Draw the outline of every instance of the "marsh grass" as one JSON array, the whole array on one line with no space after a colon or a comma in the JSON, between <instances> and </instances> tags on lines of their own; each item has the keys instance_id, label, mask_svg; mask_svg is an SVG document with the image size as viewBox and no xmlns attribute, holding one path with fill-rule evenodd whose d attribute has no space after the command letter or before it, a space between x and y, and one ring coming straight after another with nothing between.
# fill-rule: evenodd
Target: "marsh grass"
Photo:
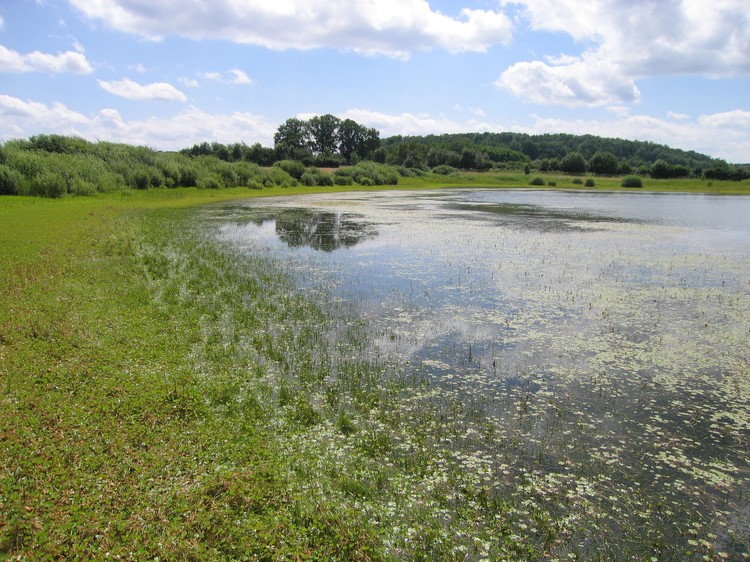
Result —
<instances>
[{"instance_id":1,"label":"marsh grass","mask_svg":"<svg viewBox=\"0 0 750 562\"><path fill-rule=\"evenodd\" d=\"M153 191L60 201L19 198L0 200L1 241L0 370L3 397L0 403L0 553L6 557L55 558L329 560L724 559L747 552L746 535L730 536L742 523L726 525L734 502L726 475L733 466L700 464L702 474L686 477L692 443L681 433L684 423L709 424L689 409L648 430L643 444L667 426L675 431L668 457L644 447L643 451L601 445L614 432L612 412L640 404L625 400L625 384L648 404L657 381L644 376L615 382L604 369L565 392L554 382L567 374L524 371L498 361L492 368L509 376L500 388L476 375L483 354L477 346L461 351L464 368L477 390L468 397L457 380L436 383L422 370L380 350L380 338L396 346L412 337L398 326L380 330L328 293L296 278L285 264L264 253L246 253L216 240L212 214L195 212L194 205L249 195L249 191ZM618 337L610 300L593 302L605 328L596 344L614 338L636 355L639 346ZM697 493L694 506L683 502L685 489L715 486L728 491L713 504ZM500 405L485 400L490 390L502 397ZM678 399L678 389L663 396L666 403ZM738 439L745 433L729 430L726 440ZM469 282L459 275L454 284L463 288Z\"/></svg>"}]
</instances>

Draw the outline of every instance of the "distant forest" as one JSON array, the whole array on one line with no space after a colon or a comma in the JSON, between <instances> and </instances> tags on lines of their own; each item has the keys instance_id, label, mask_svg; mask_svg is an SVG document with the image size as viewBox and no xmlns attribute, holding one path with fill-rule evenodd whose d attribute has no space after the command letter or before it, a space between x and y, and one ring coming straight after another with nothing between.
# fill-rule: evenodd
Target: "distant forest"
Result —
<instances>
[{"instance_id":1,"label":"distant forest","mask_svg":"<svg viewBox=\"0 0 750 562\"><path fill-rule=\"evenodd\" d=\"M585 174L607 176L630 175L649 176L656 179L685 177L740 181L750 178L750 165L735 165L692 151L685 151L649 142L564 134L530 135L518 133L474 133L380 138L378 131L331 115L323 115L306 120L289 119L277 129L272 148L258 144L205 142L177 152L155 150L147 147L107 142L91 142L78 137L43 135L8 141L0 145L0 195L38 195L56 197L71 193L81 195L124 189L147 189L157 187L190 187L219 188L243 186L256 189L272 186L315 185L395 185L401 177L432 173L445 175L467 171L511 170L526 172L559 172L579 176Z\"/></svg>"},{"instance_id":2,"label":"distant forest","mask_svg":"<svg viewBox=\"0 0 750 562\"><path fill-rule=\"evenodd\" d=\"M337 167L367 160L417 171L435 171L443 174L458 171L516 170L611 176L637 174L659 179L689 177L712 179L741 180L750 177L750 166L733 166L722 160L692 151L686 151L651 142L606 138L588 135L555 134L533 135L518 133L471 133L416 136L395 136L381 139L375 129L367 128L349 119L343 120L329 114L305 120L293 118L280 125L274 137L274 148L267 148L257 144L249 147L241 143L226 146L219 143L204 143L182 151L189 156L210 155L229 161L245 160L268 166L281 159L297 160L308 166Z\"/></svg>"},{"instance_id":3,"label":"distant forest","mask_svg":"<svg viewBox=\"0 0 750 562\"><path fill-rule=\"evenodd\" d=\"M519 169L542 171L555 171L573 174L619 175L636 174L658 178L689 177L742 180L750 177L750 169L746 166L733 166L722 160L692 151L686 151L646 141L635 141L586 135L556 134L532 135L520 133L492 133L491 132L418 136L395 136L384 139L373 157L375 161L423 169L432 169L439 166L447 166L462 170Z\"/></svg>"}]
</instances>

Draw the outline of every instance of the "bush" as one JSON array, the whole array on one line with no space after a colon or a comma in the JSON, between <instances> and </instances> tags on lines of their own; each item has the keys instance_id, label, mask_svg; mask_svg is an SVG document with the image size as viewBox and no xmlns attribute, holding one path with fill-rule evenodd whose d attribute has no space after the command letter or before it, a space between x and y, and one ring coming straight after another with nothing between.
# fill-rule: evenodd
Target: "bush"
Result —
<instances>
[{"instance_id":1,"label":"bush","mask_svg":"<svg viewBox=\"0 0 750 562\"><path fill-rule=\"evenodd\" d=\"M543 178L537 176L537 177L532 178L529 183L531 185L540 186L544 186L546 182Z\"/></svg>"},{"instance_id":2,"label":"bush","mask_svg":"<svg viewBox=\"0 0 750 562\"><path fill-rule=\"evenodd\" d=\"M300 178L300 182L304 185L309 187L317 185L316 179L316 173L309 171L305 171Z\"/></svg>"},{"instance_id":3,"label":"bush","mask_svg":"<svg viewBox=\"0 0 750 562\"><path fill-rule=\"evenodd\" d=\"M202 189L220 189L224 187L223 181L220 175L214 173L210 173L200 178L197 183L197 186Z\"/></svg>"},{"instance_id":4,"label":"bush","mask_svg":"<svg viewBox=\"0 0 750 562\"><path fill-rule=\"evenodd\" d=\"M435 174L447 176L450 175L458 174L459 170L457 168L444 164L434 167L431 171Z\"/></svg>"},{"instance_id":5,"label":"bush","mask_svg":"<svg viewBox=\"0 0 750 562\"><path fill-rule=\"evenodd\" d=\"M19 172L4 165L0 164L0 195L13 195L18 194L20 189L22 176Z\"/></svg>"},{"instance_id":6,"label":"bush","mask_svg":"<svg viewBox=\"0 0 750 562\"><path fill-rule=\"evenodd\" d=\"M548 187L549 186L551 186L553 187L557 185L556 182L556 181L551 180L547 182Z\"/></svg>"},{"instance_id":7,"label":"bush","mask_svg":"<svg viewBox=\"0 0 750 562\"><path fill-rule=\"evenodd\" d=\"M572 181L573 184L577 185L581 185L583 184L583 180L580 178L574 178Z\"/></svg>"},{"instance_id":8,"label":"bush","mask_svg":"<svg viewBox=\"0 0 750 562\"><path fill-rule=\"evenodd\" d=\"M37 176L32 182L31 189L31 194L54 198L64 196L68 191L68 181L63 175L58 172L46 171Z\"/></svg>"},{"instance_id":9,"label":"bush","mask_svg":"<svg viewBox=\"0 0 750 562\"><path fill-rule=\"evenodd\" d=\"M593 178L587 178L584 184L585 187L595 187L595 182Z\"/></svg>"},{"instance_id":10,"label":"bush","mask_svg":"<svg viewBox=\"0 0 750 562\"><path fill-rule=\"evenodd\" d=\"M300 161L294 160L281 160L274 163L273 166L280 168L288 173L292 177L300 181L305 171L305 166Z\"/></svg>"},{"instance_id":11,"label":"bush","mask_svg":"<svg viewBox=\"0 0 750 562\"><path fill-rule=\"evenodd\" d=\"M642 179L638 176L627 176L622 179L621 186L631 188L639 188L643 187Z\"/></svg>"}]
</instances>

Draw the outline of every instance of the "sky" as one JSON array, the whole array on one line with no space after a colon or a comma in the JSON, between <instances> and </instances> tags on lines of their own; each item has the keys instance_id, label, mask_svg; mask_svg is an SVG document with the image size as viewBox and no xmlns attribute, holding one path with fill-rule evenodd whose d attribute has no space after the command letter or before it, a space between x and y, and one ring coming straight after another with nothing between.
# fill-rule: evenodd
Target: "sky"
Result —
<instances>
[{"instance_id":1,"label":"sky","mask_svg":"<svg viewBox=\"0 0 750 562\"><path fill-rule=\"evenodd\" d=\"M750 0L349 0L0 0L0 141L40 134L76 135L87 139L144 145L161 150L178 150L205 141L258 143L271 147L277 127L291 117L303 118L329 113L379 130L381 137L468 132L572 133L650 141L739 163L750 163Z\"/></svg>"}]
</instances>

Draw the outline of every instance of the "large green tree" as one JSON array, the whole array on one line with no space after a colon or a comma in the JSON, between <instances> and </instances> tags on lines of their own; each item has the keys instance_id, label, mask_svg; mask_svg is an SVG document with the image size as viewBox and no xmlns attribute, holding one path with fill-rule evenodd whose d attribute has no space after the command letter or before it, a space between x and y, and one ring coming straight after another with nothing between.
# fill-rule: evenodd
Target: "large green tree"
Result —
<instances>
[{"instance_id":1,"label":"large green tree","mask_svg":"<svg viewBox=\"0 0 750 562\"><path fill-rule=\"evenodd\" d=\"M589 162L589 169L592 173L602 175L608 175L613 176L618 174L620 164L618 158L612 153L608 151L597 151L591 158Z\"/></svg>"},{"instance_id":2,"label":"large green tree","mask_svg":"<svg viewBox=\"0 0 750 562\"><path fill-rule=\"evenodd\" d=\"M339 127L341 120L335 116L330 114L326 114L321 116L314 116L306 122L307 136L309 146L313 154L329 156L337 153L339 142Z\"/></svg>"},{"instance_id":3,"label":"large green tree","mask_svg":"<svg viewBox=\"0 0 750 562\"><path fill-rule=\"evenodd\" d=\"M309 144L307 122L296 118L291 118L286 120L283 124L279 126L274 136L274 146L278 156L281 159L302 159L309 156Z\"/></svg>"}]
</instances>

